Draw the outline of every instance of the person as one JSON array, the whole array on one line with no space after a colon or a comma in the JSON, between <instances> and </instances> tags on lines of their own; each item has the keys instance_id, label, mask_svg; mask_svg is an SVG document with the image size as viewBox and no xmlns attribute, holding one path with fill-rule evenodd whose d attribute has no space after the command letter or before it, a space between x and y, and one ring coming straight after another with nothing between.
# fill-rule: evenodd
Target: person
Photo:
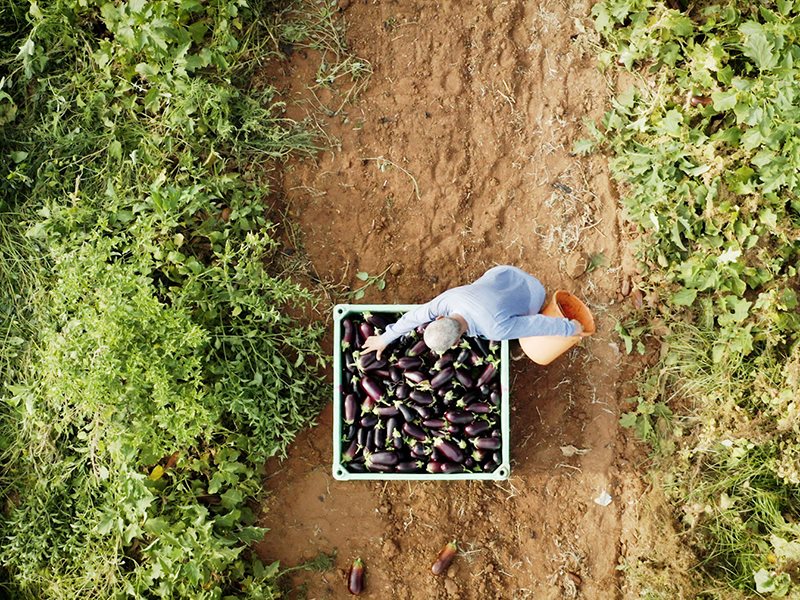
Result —
<instances>
[{"instance_id":1,"label":"person","mask_svg":"<svg viewBox=\"0 0 800 600\"><path fill-rule=\"evenodd\" d=\"M535 277L514 266L503 265L491 268L473 283L449 289L428 302L404 314L398 321L388 326L382 334L371 336L364 341L363 352L375 351L378 359L389 344L411 330L428 323L423 338L430 349L440 354L455 345L465 333L471 336L479 336L492 340L508 340L532 336L573 336L582 334L583 328L579 321L560 317L551 317L539 314L546 298L545 288Z\"/></svg>"}]
</instances>

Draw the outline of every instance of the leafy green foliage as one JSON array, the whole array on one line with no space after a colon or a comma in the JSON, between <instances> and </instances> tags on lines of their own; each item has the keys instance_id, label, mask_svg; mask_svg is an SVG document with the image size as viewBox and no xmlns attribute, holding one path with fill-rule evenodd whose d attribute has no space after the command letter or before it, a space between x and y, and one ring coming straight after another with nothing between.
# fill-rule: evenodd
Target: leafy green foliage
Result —
<instances>
[{"instance_id":1,"label":"leafy green foliage","mask_svg":"<svg viewBox=\"0 0 800 600\"><path fill-rule=\"evenodd\" d=\"M795 539L800 446L794 424L800 325L797 278L800 259L800 155L797 150L800 104L797 88L800 28L800 6L789 0L760 5L741 2L698 5L681 11L654 0L607 0L592 7L596 25L606 44L600 59L606 68L616 63L632 72L637 82L620 90L600 124L589 126L590 137L575 147L580 152L601 148L610 154L611 171L620 183L626 216L641 228L638 256L647 285L658 294L657 307L633 316L617 327L629 353L647 328L647 320L666 324L660 363L646 376L636 410L623 416L622 422L665 450L660 437L653 434L659 407L671 406L680 431L690 433L679 438L671 467L672 495L706 573L718 586L777 595L797 592L800 576L792 559L777 559L773 539Z\"/></svg>"},{"instance_id":2,"label":"leafy green foliage","mask_svg":"<svg viewBox=\"0 0 800 600\"><path fill-rule=\"evenodd\" d=\"M314 136L284 117L273 88L251 86L253 72L266 56L277 55L277 39L258 27L264 20L241 1L116 3L55 0L22 6L6 2L0 9L5 34L0 41L0 56L9 70L0 83L0 281L5 289L0 306L0 364L4 386L0 393L0 521L2 577L8 592L19 598L277 598L278 564L265 565L249 555L249 545L263 536L249 505L261 490L260 471L266 457L283 454L296 432L313 418L326 391L320 372L327 360L320 346L322 328L313 319L318 297L295 283L280 261L277 217L262 203L270 191L256 174L262 161L315 150Z\"/></svg>"}]
</instances>

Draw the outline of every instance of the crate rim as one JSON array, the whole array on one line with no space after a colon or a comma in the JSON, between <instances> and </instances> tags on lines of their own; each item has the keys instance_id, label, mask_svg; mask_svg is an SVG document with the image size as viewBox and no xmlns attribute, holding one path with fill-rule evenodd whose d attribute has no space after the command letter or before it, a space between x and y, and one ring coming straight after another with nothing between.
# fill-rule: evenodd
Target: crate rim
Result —
<instances>
[{"instance_id":1,"label":"crate rim","mask_svg":"<svg viewBox=\"0 0 800 600\"><path fill-rule=\"evenodd\" d=\"M341 338L341 320L351 313L378 312L406 312L420 306L419 304L351 304L335 304L333 308L334 325L333 356L334 381L333 386L333 452L332 475L337 481L414 481L507 480L510 476L510 424L509 405L510 401L509 372L509 347L508 340L500 340L500 378L501 390L500 423L503 443L501 451L502 461L496 470L490 473L459 473L441 474L419 473L350 473L344 467L341 461L342 414L341 407L341 379L342 367L339 346Z\"/></svg>"}]
</instances>

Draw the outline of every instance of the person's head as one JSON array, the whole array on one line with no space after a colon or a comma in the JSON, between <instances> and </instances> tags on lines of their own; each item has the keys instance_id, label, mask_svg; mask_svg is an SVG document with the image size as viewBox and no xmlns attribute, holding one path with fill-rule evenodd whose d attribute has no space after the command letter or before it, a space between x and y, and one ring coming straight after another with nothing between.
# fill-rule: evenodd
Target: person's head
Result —
<instances>
[{"instance_id":1,"label":"person's head","mask_svg":"<svg viewBox=\"0 0 800 600\"><path fill-rule=\"evenodd\" d=\"M455 319L448 317L441 317L428 325L425 329L423 338L427 346L432 350L438 354L442 354L457 343L462 333L461 324Z\"/></svg>"}]
</instances>

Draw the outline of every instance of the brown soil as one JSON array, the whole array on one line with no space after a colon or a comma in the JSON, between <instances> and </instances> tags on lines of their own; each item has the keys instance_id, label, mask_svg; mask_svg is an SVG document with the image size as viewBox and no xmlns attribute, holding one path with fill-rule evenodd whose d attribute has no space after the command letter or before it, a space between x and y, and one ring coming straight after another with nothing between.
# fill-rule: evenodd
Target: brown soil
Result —
<instances>
[{"instance_id":1,"label":"brown soil","mask_svg":"<svg viewBox=\"0 0 800 600\"><path fill-rule=\"evenodd\" d=\"M292 567L322 552L337 554L336 569L323 573L298 570L292 574L297 598L348 598L343 575L354 556L366 560L368 598L430 599L619 598L627 596L618 567L635 535L636 504L643 490L629 444L617 423L631 384L613 330L617 308L630 288L631 268L622 244L617 204L603 158L582 159L569 154L574 141L583 136L583 119L600 117L607 100L607 84L593 62L589 1L366 2L344 2L350 48L373 65L374 76L358 99L321 124L340 144L312 161L291 163L284 171L283 190L303 232L305 248L320 279L357 285L356 271L378 274L387 269L385 291L369 288L364 303L421 303L447 288L472 281L494 264L514 264L538 276L549 290L565 288L585 299L595 314L598 332L547 368L523 359L512 363L512 477L506 482L337 482L331 477L331 406L322 411L318 426L300 435L287 460L269 465L262 524L271 530L257 550L263 559ZM308 102L319 57L309 52L297 52L280 66L279 83L289 97ZM432 576L430 567L442 545L455 538L462 549L445 577ZM339 99L317 88L317 98L337 108ZM592 501L605 490L614 500L605 508ZM586 271L590 258L603 254L604 264Z\"/></svg>"}]
</instances>

